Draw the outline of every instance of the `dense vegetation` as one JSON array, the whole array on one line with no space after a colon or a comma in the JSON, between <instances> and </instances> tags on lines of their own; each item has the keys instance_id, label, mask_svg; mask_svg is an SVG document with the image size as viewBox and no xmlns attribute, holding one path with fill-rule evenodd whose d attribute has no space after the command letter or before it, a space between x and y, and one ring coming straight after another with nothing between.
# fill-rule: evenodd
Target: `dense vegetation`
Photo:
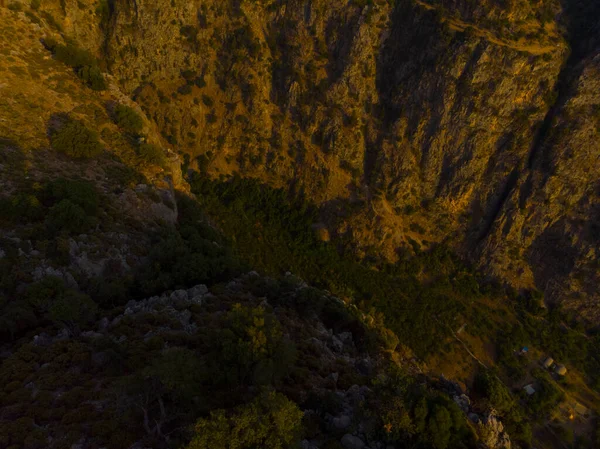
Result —
<instances>
[{"instance_id":1,"label":"dense vegetation","mask_svg":"<svg viewBox=\"0 0 600 449\"><path fill-rule=\"evenodd\" d=\"M598 382L600 341L562 326L563 316L558 308L551 310L545 320L540 318L540 298L533 292L527 292L520 296L513 293L514 301L509 303L519 320L512 332L506 333L506 322L500 327L494 323L492 312L476 301L485 294L499 301L504 293L492 285L484 283L443 245L393 265L379 262L357 262L349 247L340 247L319 240L311 225L319 221L316 208L299 199L291 199L285 191L269 188L254 180L234 177L227 181L212 181L196 173L190 180L193 189L209 213L220 219L219 225L226 235L234 236L235 248L250 265L277 274L290 270L312 283L343 297L351 297L363 311L376 310L374 317L385 317L385 326L393 330L399 340L425 358L443 349L442 342L451 336L453 325L457 330L460 320L467 321L475 331L499 341L501 363L511 372L519 362L512 354L515 349L529 342L578 367L587 374L592 385ZM425 284L419 278L428 278Z\"/></svg>"},{"instance_id":2,"label":"dense vegetation","mask_svg":"<svg viewBox=\"0 0 600 449\"><path fill-rule=\"evenodd\" d=\"M450 324L461 314L469 314L468 306L479 293L479 286L474 276L443 246L396 265L382 264L369 265L358 262L352 255L341 252L332 244L320 241L311 226L318 221L316 209L301 201L289 200L286 192L269 188L253 180L234 178L227 182L211 181L196 174L191 180L192 188L209 213L221 219L219 224L226 235L234 236L235 247L249 265L273 274L280 274L289 270L316 285L343 297L352 298L367 313L372 307L385 316L385 324L394 331L401 341L423 357L440 349L439 343L451 334ZM426 286L416 278L425 268L436 275L435 281Z\"/></svg>"}]
</instances>

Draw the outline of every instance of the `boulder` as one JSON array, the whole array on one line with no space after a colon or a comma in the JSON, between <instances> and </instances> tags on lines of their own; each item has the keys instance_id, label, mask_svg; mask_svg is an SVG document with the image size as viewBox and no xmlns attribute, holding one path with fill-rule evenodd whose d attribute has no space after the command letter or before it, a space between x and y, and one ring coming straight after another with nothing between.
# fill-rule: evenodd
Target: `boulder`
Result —
<instances>
[{"instance_id":1,"label":"boulder","mask_svg":"<svg viewBox=\"0 0 600 449\"><path fill-rule=\"evenodd\" d=\"M52 343L52 339L49 335L45 333L40 333L42 334L36 335L34 336L33 341L34 345L37 346L46 346Z\"/></svg>"},{"instance_id":2,"label":"boulder","mask_svg":"<svg viewBox=\"0 0 600 449\"><path fill-rule=\"evenodd\" d=\"M206 285L200 284L188 289L187 293L190 300L194 300L197 297L204 295L208 293L208 289Z\"/></svg>"},{"instance_id":3,"label":"boulder","mask_svg":"<svg viewBox=\"0 0 600 449\"><path fill-rule=\"evenodd\" d=\"M351 345L353 342L353 337L351 332L343 332L337 335L337 337L345 344Z\"/></svg>"},{"instance_id":4,"label":"boulder","mask_svg":"<svg viewBox=\"0 0 600 449\"><path fill-rule=\"evenodd\" d=\"M334 427L339 430L344 430L351 426L351 417L347 415L341 415L339 416L334 418L332 422Z\"/></svg>"},{"instance_id":5,"label":"boulder","mask_svg":"<svg viewBox=\"0 0 600 449\"><path fill-rule=\"evenodd\" d=\"M301 441L300 446L301 449L320 449L316 445L305 439Z\"/></svg>"},{"instance_id":6,"label":"boulder","mask_svg":"<svg viewBox=\"0 0 600 449\"><path fill-rule=\"evenodd\" d=\"M172 292L169 298L173 301L187 301L188 299L188 292L185 290L177 290L173 292Z\"/></svg>"},{"instance_id":7,"label":"boulder","mask_svg":"<svg viewBox=\"0 0 600 449\"><path fill-rule=\"evenodd\" d=\"M189 310L185 310L181 312L180 312L178 316L179 320L184 327L188 325L192 316L192 314Z\"/></svg>"},{"instance_id":8,"label":"boulder","mask_svg":"<svg viewBox=\"0 0 600 449\"><path fill-rule=\"evenodd\" d=\"M365 445L364 441L359 438L355 436L350 434L347 434L342 437L341 442L342 446L346 449L364 449Z\"/></svg>"},{"instance_id":9,"label":"boulder","mask_svg":"<svg viewBox=\"0 0 600 449\"><path fill-rule=\"evenodd\" d=\"M90 338L94 339L103 337L103 334L93 331L87 331L82 333L81 332L81 336L85 338Z\"/></svg>"},{"instance_id":10,"label":"boulder","mask_svg":"<svg viewBox=\"0 0 600 449\"><path fill-rule=\"evenodd\" d=\"M91 361L94 366L99 367L104 366L109 361L109 357L107 353L105 352L94 352L91 357Z\"/></svg>"},{"instance_id":11,"label":"boulder","mask_svg":"<svg viewBox=\"0 0 600 449\"><path fill-rule=\"evenodd\" d=\"M105 317L98 322L98 330L101 332L106 331L108 328L110 324L109 318Z\"/></svg>"},{"instance_id":12,"label":"boulder","mask_svg":"<svg viewBox=\"0 0 600 449\"><path fill-rule=\"evenodd\" d=\"M459 396L458 395L453 397L454 402L459 406L464 413L468 413L471 405L470 398L464 394L463 394Z\"/></svg>"},{"instance_id":13,"label":"boulder","mask_svg":"<svg viewBox=\"0 0 600 449\"><path fill-rule=\"evenodd\" d=\"M343 351L344 347L344 343L336 336L334 335L332 338L331 342L331 346L334 351L339 353Z\"/></svg>"}]
</instances>

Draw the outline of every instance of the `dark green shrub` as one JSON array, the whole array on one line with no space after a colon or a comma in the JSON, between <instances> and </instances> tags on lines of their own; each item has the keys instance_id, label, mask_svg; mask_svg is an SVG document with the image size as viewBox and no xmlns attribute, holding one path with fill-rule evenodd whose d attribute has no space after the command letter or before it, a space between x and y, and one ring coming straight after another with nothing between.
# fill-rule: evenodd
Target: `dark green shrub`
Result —
<instances>
[{"instance_id":1,"label":"dark green shrub","mask_svg":"<svg viewBox=\"0 0 600 449\"><path fill-rule=\"evenodd\" d=\"M57 60L73 68L80 79L82 79L91 89L100 91L107 89L107 84L101 71L98 66L98 62L94 56L88 51L78 47L73 43L69 41L64 45L57 43L53 38L44 40L44 44L54 55Z\"/></svg>"},{"instance_id":2,"label":"dark green shrub","mask_svg":"<svg viewBox=\"0 0 600 449\"><path fill-rule=\"evenodd\" d=\"M145 162L149 164L161 166L165 164L166 160L163 150L159 147L155 145L145 143L138 146L138 156Z\"/></svg>"},{"instance_id":3,"label":"dark green shrub","mask_svg":"<svg viewBox=\"0 0 600 449\"><path fill-rule=\"evenodd\" d=\"M188 84L186 84L178 88L178 92L182 95L188 95L192 93L192 87Z\"/></svg>"},{"instance_id":4,"label":"dark green shrub","mask_svg":"<svg viewBox=\"0 0 600 449\"><path fill-rule=\"evenodd\" d=\"M50 141L53 149L70 156L78 158L88 158L98 155L103 149L97 133L89 129L80 121L70 119L59 128L51 132Z\"/></svg>"},{"instance_id":5,"label":"dark green shrub","mask_svg":"<svg viewBox=\"0 0 600 449\"><path fill-rule=\"evenodd\" d=\"M42 219L44 215L44 211L40 202L35 195L24 193L20 193L11 197L0 200L0 216L12 220L21 220L25 219L30 221L34 221Z\"/></svg>"},{"instance_id":6,"label":"dark green shrub","mask_svg":"<svg viewBox=\"0 0 600 449\"><path fill-rule=\"evenodd\" d=\"M49 213L46 219L46 223L50 231L55 233L65 231L69 233L81 233L85 231L91 226L92 222L86 213L84 209L69 200L63 200L51 208Z\"/></svg>"},{"instance_id":7,"label":"dark green shrub","mask_svg":"<svg viewBox=\"0 0 600 449\"><path fill-rule=\"evenodd\" d=\"M31 4L30 5L32 9L37 10L40 8L41 4L41 0L31 0Z\"/></svg>"},{"instance_id":8,"label":"dark green shrub","mask_svg":"<svg viewBox=\"0 0 600 449\"><path fill-rule=\"evenodd\" d=\"M99 203L99 195L94 185L90 182L82 180L75 180L63 178L59 178L48 183L41 195L44 202L49 203L49 205L53 205L61 201L66 199L79 206L89 215L93 216L97 214Z\"/></svg>"},{"instance_id":9,"label":"dark green shrub","mask_svg":"<svg viewBox=\"0 0 600 449\"><path fill-rule=\"evenodd\" d=\"M53 52L56 59L65 64L76 69L83 68L81 67L96 65L96 60L89 51L80 48L71 43L67 43L66 45L55 43L53 47L49 49Z\"/></svg>"},{"instance_id":10,"label":"dark green shrub","mask_svg":"<svg viewBox=\"0 0 600 449\"><path fill-rule=\"evenodd\" d=\"M202 94L202 100L205 105L209 107L211 107L214 105L214 101L213 100L210 96Z\"/></svg>"},{"instance_id":11,"label":"dark green shrub","mask_svg":"<svg viewBox=\"0 0 600 449\"><path fill-rule=\"evenodd\" d=\"M202 76L198 76L194 81L195 85L199 88L203 88L207 85L206 84L203 74Z\"/></svg>"},{"instance_id":12,"label":"dark green shrub","mask_svg":"<svg viewBox=\"0 0 600 449\"><path fill-rule=\"evenodd\" d=\"M77 75L93 90L97 91L101 91L106 90L108 86L104 77L101 71L98 66L95 65L91 66L85 66L77 70Z\"/></svg>"},{"instance_id":13,"label":"dark green shrub","mask_svg":"<svg viewBox=\"0 0 600 449\"><path fill-rule=\"evenodd\" d=\"M97 307L95 303L86 295L69 289L59 296L50 307L48 316L54 323L65 326L73 332L82 325L87 324L93 321L96 315Z\"/></svg>"},{"instance_id":14,"label":"dark green shrub","mask_svg":"<svg viewBox=\"0 0 600 449\"><path fill-rule=\"evenodd\" d=\"M134 134L141 132L143 128L143 120L141 116L132 108L128 106L124 105L119 105L115 108L114 115L114 120L117 125L122 129L127 132Z\"/></svg>"}]
</instances>

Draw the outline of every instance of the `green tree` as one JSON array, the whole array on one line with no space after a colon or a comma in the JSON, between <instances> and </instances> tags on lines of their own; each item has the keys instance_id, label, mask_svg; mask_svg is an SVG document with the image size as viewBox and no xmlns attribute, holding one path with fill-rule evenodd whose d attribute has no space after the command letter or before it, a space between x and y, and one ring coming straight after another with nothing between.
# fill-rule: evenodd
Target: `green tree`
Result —
<instances>
[{"instance_id":1,"label":"green tree","mask_svg":"<svg viewBox=\"0 0 600 449\"><path fill-rule=\"evenodd\" d=\"M415 425L415 429L416 433L421 433L425 430L427 422L427 418L429 411L426 398L425 397L421 397L415 406L413 412L414 421Z\"/></svg>"},{"instance_id":2,"label":"green tree","mask_svg":"<svg viewBox=\"0 0 600 449\"><path fill-rule=\"evenodd\" d=\"M483 397L489 400L491 406L495 408L499 412L503 414L509 413L514 408L515 403L514 399L507 388L496 375L489 371L486 370L477 374L474 381L474 388L477 393Z\"/></svg>"},{"instance_id":3,"label":"green tree","mask_svg":"<svg viewBox=\"0 0 600 449\"><path fill-rule=\"evenodd\" d=\"M223 324L223 328L214 335L214 343L217 350L213 359L218 364L212 368L218 373L215 377L221 382L233 385L244 384L252 384L265 385L278 382L287 372L294 361L296 355L294 346L283 337L280 325L275 316L266 312L263 307L249 308L236 304L233 309L227 315Z\"/></svg>"},{"instance_id":4,"label":"green tree","mask_svg":"<svg viewBox=\"0 0 600 449\"><path fill-rule=\"evenodd\" d=\"M428 421L427 430L433 446L437 449L447 449L450 440L452 425L452 418L449 411L443 406L439 405L435 405Z\"/></svg>"},{"instance_id":5,"label":"green tree","mask_svg":"<svg viewBox=\"0 0 600 449\"><path fill-rule=\"evenodd\" d=\"M252 449L256 448L267 449L282 449L291 447L298 439L303 414L297 405L279 393L269 392L261 395L250 403L236 408L231 412L220 410L211 412L210 418L199 419L195 427L195 435L187 449Z\"/></svg>"}]
</instances>

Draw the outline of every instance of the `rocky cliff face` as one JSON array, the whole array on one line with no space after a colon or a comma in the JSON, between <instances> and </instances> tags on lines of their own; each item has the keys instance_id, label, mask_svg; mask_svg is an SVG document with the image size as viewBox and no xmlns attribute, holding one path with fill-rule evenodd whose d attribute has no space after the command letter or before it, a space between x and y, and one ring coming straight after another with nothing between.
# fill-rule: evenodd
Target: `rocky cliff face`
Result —
<instances>
[{"instance_id":1,"label":"rocky cliff face","mask_svg":"<svg viewBox=\"0 0 600 449\"><path fill-rule=\"evenodd\" d=\"M299 191L323 206L323 216L333 234L351 234L360 251L374 250L393 260L400 253L430 246L434 242L447 241L489 273L516 286L541 288L553 300L566 300L588 317L598 296L591 288L596 279L597 216L598 50L593 21L579 27L574 21L593 16L593 2L481 2L445 1L440 4L408 0L385 2L302 0L248 2L172 1L169 9L147 0L116 0L112 2L45 2L36 13L41 20L35 33L70 36L102 58L118 89L138 102L163 145L191 155L191 166L216 176L238 172ZM19 21L31 19L19 12Z\"/></svg>"}]
</instances>

